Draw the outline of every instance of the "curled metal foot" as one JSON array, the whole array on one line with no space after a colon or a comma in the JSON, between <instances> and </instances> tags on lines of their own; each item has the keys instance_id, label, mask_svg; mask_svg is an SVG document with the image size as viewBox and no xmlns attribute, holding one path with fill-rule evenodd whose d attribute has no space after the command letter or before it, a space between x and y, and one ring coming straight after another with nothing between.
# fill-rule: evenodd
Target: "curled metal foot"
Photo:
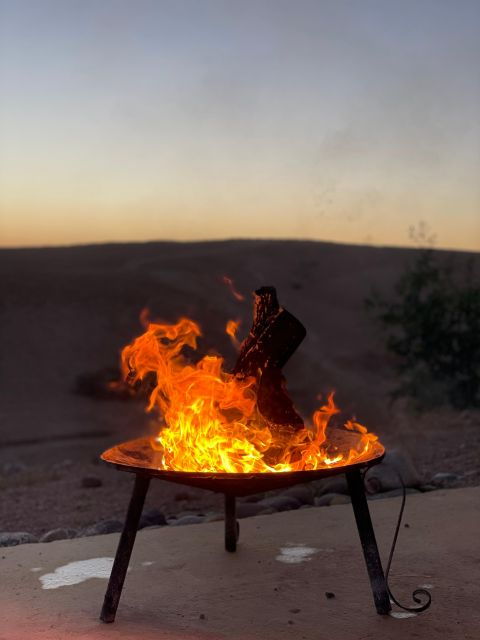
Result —
<instances>
[{"instance_id":1,"label":"curled metal foot","mask_svg":"<svg viewBox=\"0 0 480 640\"><path fill-rule=\"evenodd\" d=\"M412 593L412 598L417 606L406 606L402 604L396 599L391 590L389 583L389 575L395 550L399 532L403 516L406 500L406 487L400 474L395 470L401 484L402 490L402 501L396 525L394 536L389 554L385 577L389 598L398 607L408 612L416 613L420 613L426 610L430 607L432 599L430 592L425 588L417 588ZM364 480L369 470L368 468L363 475Z\"/></svg>"}]
</instances>

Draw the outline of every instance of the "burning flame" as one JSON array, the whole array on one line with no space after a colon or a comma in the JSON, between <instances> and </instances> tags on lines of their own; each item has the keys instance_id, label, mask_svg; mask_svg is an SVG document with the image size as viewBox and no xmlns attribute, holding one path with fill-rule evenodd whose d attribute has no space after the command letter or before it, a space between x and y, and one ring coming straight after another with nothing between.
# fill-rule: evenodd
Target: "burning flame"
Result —
<instances>
[{"instance_id":1,"label":"burning flame","mask_svg":"<svg viewBox=\"0 0 480 640\"><path fill-rule=\"evenodd\" d=\"M238 319L236 320L228 320L226 326L226 332L230 337L233 345L238 349L240 346L240 342L236 336L239 327L242 322Z\"/></svg>"},{"instance_id":2,"label":"burning flame","mask_svg":"<svg viewBox=\"0 0 480 640\"><path fill-rule=\"evenodd\" d=\"M235 287L233 280L227 276L223 276L222 280L229 288L232 294L235 298L237 300L241 302L245 300L245 296L238 292Z\"/></svg>"},{"instance_id":3,"label":"burning flame","mask_svg":"<svg viewBox=\"0 0 480 640\"><path fill-rule=\"evenodd\" d=\"M376 436L359 423L351 420L345 423L344 433L350 434L349 445L338 446L327 437L327 428L333 415L339 412L331 392L326 402L314 413L311 428L306 427L294 432L286 442L277 437L257 408L256 379L252 377L241 378L223 370L223 357L208 354L194 364L187 362L182 352L185 346L196 350L201 331L199 325L188 318L182 318L175 324L149 323L144 333L122 350L122 368L127 381L134 383L152 374L156 374L156 384L150 395L147 411L157 410L161 418L160 430L152 445L162 452L162 469L181 471L245 473L258 472L283 472L335 467L362 460L383 449ZM265 455L270 448L280 446L281 455L275 463L266 462ZM230 320L227 324L227 332L234 340L238 323Z\"/></svg>"}]
</instances>

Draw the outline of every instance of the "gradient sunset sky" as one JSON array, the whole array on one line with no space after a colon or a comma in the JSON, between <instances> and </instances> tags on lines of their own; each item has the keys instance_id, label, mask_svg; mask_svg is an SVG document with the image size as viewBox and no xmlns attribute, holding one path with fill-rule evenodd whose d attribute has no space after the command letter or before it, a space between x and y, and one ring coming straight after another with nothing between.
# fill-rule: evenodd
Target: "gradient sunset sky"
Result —
<instances>
[{"instance_id":1,"label":"gradient sunset sky","mask_svg":"<svg viewBox=\"0 0 480 640\"><path fill-rule=\"evenodd\" d=\"M370 244L409 245L408 227L424 220L437 237L437 246L480 250L480 2L476 0L288 0L156 0L0 0L0 246L56 245L110 241L193 240L238 237L301 238Z\"/></svg>"}]
</instances>

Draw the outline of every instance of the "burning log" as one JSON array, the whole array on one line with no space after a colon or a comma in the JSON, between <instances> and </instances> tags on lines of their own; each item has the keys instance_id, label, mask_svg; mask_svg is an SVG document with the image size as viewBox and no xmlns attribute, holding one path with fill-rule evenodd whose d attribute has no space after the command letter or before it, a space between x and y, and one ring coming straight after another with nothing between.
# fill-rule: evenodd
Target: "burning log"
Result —
<instances>
[{"instance_id":1,"label":"burning log","mask_svg":"<svg viewBox=\"0 0 480 640\"><path fill-rule=\"evenodd\" d=\"M225 370L223 357L208 354L192 364L182 351L187 347L195 352L201 331L199 325L191 319L183 317L175 324L150 322L144 332L122 350L122 372L132 385L151 385L149 391L148 410L156 409L161 417L158 436L149 441L154 450L159 452L162 469L175 471L244 474L325 469L363 459L376 445L377 437L360 424L351 420L345 423L345 428L352 436L352 442L346 448L344 436L338 444L333 435L326 432L331 418L338 410L330 393L327 401L312 415L312 429L306 429L286 390L281 368L288 360L305 336L304 326L278 304L274 288L261 288L256 292L253 325L247 339L242 343L234 374Z\"/></svg>"},{"instance_id":2,"label":"burning log","mask_svg":"<svg viewBox=\"0 0 480 640\"><path fill-rule=\"evenodd\" d=\"M304 421L296 411L286 389L286 381L279 368L268 368L263 371L259 382L257 394L257 404L259 412L271 423L275 425L284 425L296 431L304 426Z\"/></svg>"},{"instance_id":3,"label":"burning log","mask_svg":"<svg viewBox=\"0 0 480 640\"><path fill-rule=\"evenodd\" d=\"M258 410L268 423L271 430L276 435L276 446L269 451L266 457L272 462L294 433L305 426L303 420L296 411L285 387L285 380L281 370L307 334L304 326L291 314L279 305L274 287L263 287L255 292L253 325L248 336L242 344L234 370L235 374L242 377L253 376L257 379L257 402Z\"/></svg>"},{"instance_id":4,"label":"burning log","mask_svg":"<svg viewBox=\"0 0 480 640\"><path fill-rule=\"evenodd\" d=\"M254 312L254 320L249 335L242 344L238 358L233 372L242 376L254 376L259 378L264 370L268 368L282 368L301 343L307 333L304 326L291 314L279 305L274 287L264 287L255 291Z\"/></svg>"}]
</instances>

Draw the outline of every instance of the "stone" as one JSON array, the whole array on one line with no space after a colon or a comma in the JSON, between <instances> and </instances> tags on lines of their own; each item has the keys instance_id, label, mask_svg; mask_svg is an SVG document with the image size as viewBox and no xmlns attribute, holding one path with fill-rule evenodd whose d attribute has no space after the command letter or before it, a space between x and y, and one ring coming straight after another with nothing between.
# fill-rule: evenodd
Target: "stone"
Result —
<instances>
[{"instance_id":1,"label":"stone","mask_svg":"<svg viewBox=\"0 0 480 640\"><path fill-rule=\"evenodd\" d=\"M262 492L263 493L254 494L240 498L241 503L242 502L257 502L265 498L266 494Z\"/></svg>"},{"instance_id":2,"label":"stone","mask_svg":"<svg viewBox=\"0 0 480 640\"><path fill-rule=\"evenodd\" d=\"M185 516L204 516L204 514L202 514L197 511L192 509L193 510L186 510L178 512L175 514L170 516L170 517L175 519L179 519Z\"/></svg>"},{"instance_id":3,"label":"stone","mask_svg":"<svg viewBox=\"0 0 480 640\"><path fill-rule=\"evenodd\" d=\"M27 532L0 532L0 547L15 546L20 544L33 543L38 542L38 538L35 536Z\"/></svg>"},{"instance_id":4,"label":"stone","mask_svg":"<svg viewBox=\"0 0 480 640\"><path fill-rule=\"evenodd\" d=\"M178 519L170 522L171 526L178 526L194 524L198 524L204 522L204 518L200 516L194 515L185 515Z\"/></svg>"},{"instance_id":5,"label":"stone","mask_svg":"<svg viewBox=\"0 0 480 640\"><path fill-rule=\"evenodd\" d=\"M95 476L86 476L82 478L81 483L82 488L94 488L102 486L103 483L101 479Z\"/></svg>"},{"instance_id":6,"label":"stone","mask_svg":"<svg viewBox=\"0 0 480 640\"><path fill-rule=\"evenodd\" d=\"M288 496L282 495L262 499L258 504L262 505L263 508L272 508L276 511L284 511L294 509L298 509L300 505L300 501L295 498Z\"/></svg>"},{"instance_id":7,"label":"stone","mask_svg":"<svg viewBox=\"0 0 480 640\"><path fill-rule=\"evenodd\" d=\"M392 490L381 493L370 495L368 497L369 500L376 500L386 498L397 497L403 495L403 488L392 489ZM418 494L421 492L415 488L405 488L406 495L414 494Z\"/></svg>"},{"instance_id":8,"label":"stone","mask_svg":"<svg viewBox=\"0 0 480 640\"><path fill-rule=\"evenodd\" d=\"M243 518L250 517L257 515L265 509L265 505L260 502L254 503L238 503L236 506L236 515L239 519Z\"/></svg>"},{"instance_id":9,"label":"stone","mask_svg":"<svg viewBox=\"0 0 480 640\"><path fill-rule=\"evenodd\" d=\"M90 536L101 535L120 532L123 528L123 522L116 520L106 520L98 522L86 528L80 532L78 537L86 536Z\"/></svg>"},{"instance_id":10,"label":"stone","mask_svg":"<svg viewBox=\"0 0 480 640\"><path fill-rule=\"evenodd\" d=\"M159 511L158 509L153 508L143 512L139 524L139 529L142 529L148 526L152 526L154 525L159 526L163 526L167 525L167 521L165 516L163 512Z\"/></svg>"},{"instance_id":11,"label":"stone","mask_svg":"<svg viewBox=\"0 0 480 640\"><path fill-rule=\"evenodd\" d=\"M340 475L335 477L327 479L316 481L312 484L314 487L315 496L320 496L328 493L341 494L349 494L348 486L344 475Z\"/></svg>"},{"instance_id":12,"label":"stone","mask_svg":"<svg viewBox=\"0 0 480 640\"><path fill-rule=\"evenodd\" d=\"M300 484L290 487L281 493L283 495L292 497L298 500L301 504L306 505L314 505L314 500L315 494L313 489L310 485L306 484Z\"/></svg>"},{"instance_id":13,"label":"stone","mask_svg":"<svg viewBox=\"0 0 480 640\"><path fill-rule=\"evenodd\" d=\"M404 452L396 449L387 452L382 462L370 468L366 475L365 484L367 491L372 494L388 491L401 487L401 480L406 487L415 488L419 487L421 483L420 477L412 462L411 458Z\"/></svg>"},{"instance_id":14,"label":"stone","mask_svg":"<svg viewBox=\"0 0 480 640\"><path fill-rule=\"evenodd\" d=\"M277 512L276 509L270 507L264 509L258 513L259 516L268 515L270 515Z\"/></svg>"},{"instance_id":15,"label":"stone","mask_svg":"<svg viewBox=\"0 0 480 640\"><path fill-rule=\"evenodd\" d=\"M460 475L453 473L445 472L441 472L434 475L431 480L431 484L437 487L446 487L451 486L457 483L461 479Z\"/></svg>"},{"instance_id":16,"label":"stone","mask_svg":"<svg viewBox=\"0 0 480 640\"><path fill-rule=\"evenodd\" d=\"M419 486L419 490L422 492L427 492L435 490L439 489L438 488L438 487L432 484L427 484Z\"/></svg>"},{"instance_id":17,"label":"stone","mask_svg":"<svg viewBox=\"0 0 480 640\"><path fill-rule=\"evenodd\" d=\"M57 528L47 532L40 538L39 542L46 543L51 542L56 540L67 539L75 538L79 532L75 529L71 528Z\"/></svg>"},{"instance_id":18,"label":"stone","mask_svg":"<svg viewBox=\"0 0 480 640\"><path fill-rule=\"evenodd\" d=\"M335 494L333 498L330 501L330 506L346 504L349 504L351 501L350 496L342 494Z\"/></svg>"},{"instance_id":19,"label":"stone","mask_svg":"<svg viewBox=\"0 0 480 640\"><path fill-rule=\"evenodd\" d=\"M315 505L320 507L325 506L330 506L331 500L335 497L343 494L327 493L317 497L316 496L314 501Z\"/></svg>"},{"instance_id":20,"label":"stone","mask_svg":"<svg viewBox=\"0 0 480 640\"><path fill-rule=\"evenodd\" d=\"M215 512L210 512L212 513L208 513L204 519L204 522L211 522L220 521L224 520L224 515L223 513Z\"/></svg>"}]
</instances>

